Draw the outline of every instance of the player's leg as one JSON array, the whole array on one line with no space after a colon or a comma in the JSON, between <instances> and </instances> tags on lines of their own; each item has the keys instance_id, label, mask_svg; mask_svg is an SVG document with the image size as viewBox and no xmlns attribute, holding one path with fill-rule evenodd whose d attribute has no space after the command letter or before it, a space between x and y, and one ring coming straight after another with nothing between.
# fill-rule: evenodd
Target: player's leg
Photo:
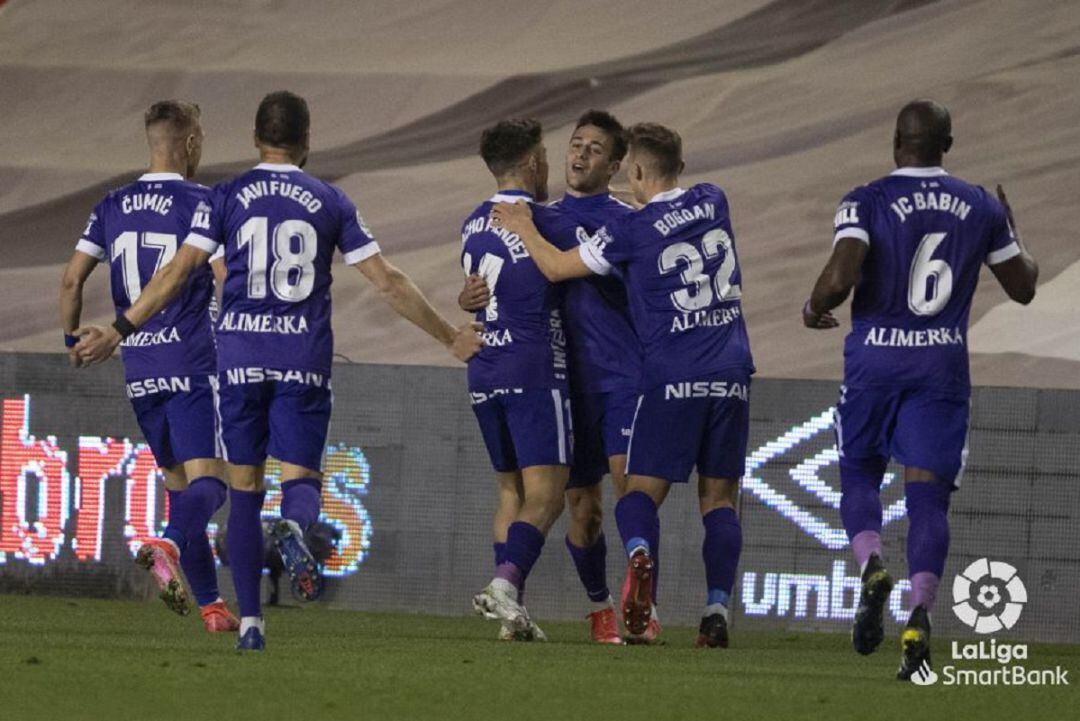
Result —
<instances>
[{"instance_id":1,"label":"player's leg","mask_svg":"<svg viewBox=\"0 0 1080 721\"><path fill-rule=\"evenodd\" d=\"M895 582L884 565L881 540L883 510L880 495L880 488L888 461L890 432L894 427L900 394L896 392L842 387L839 401L834 418L836 437L840 456L839 467L841 482L841 518L859 569L862 584L851 636L854 649L861 654L870 654L877 649L884 638L884 609Z\"/></svg>"},{"instance_id":2,"label":"player's leg","mask_svg":"<svg viewBox=\"0 0 1080 721\"><path fill-rule=\"evenodd\" d=\"M571 423L569 402L560 389L536 389L502 396L498 399L516 460L520 464L524 497L518 516L507 530L505 557L490 584L473 599L478 612L498 617L516 638L523 640L543 640L544 636L531 620L519 599L520 591L542 550L548 530L562 511L572 455Z\"/></svg>"},{"instance_id":3,"label":"player's leg","mask_svg":"<svg viewBox=\"0 0 1080 721\"><path fill-rule=\"evenodd\" d=\"M565 543L591 605L590 611L587 615L592 640L600 643L622 644L616 616L607 581L607 545L602 530L602 478L607 469L604 439L602 434L607 394L579 394L572 399L574 441L574 456L566 492L568 522Z\"/></svg>"},{"instance_id":4,"label":"player's leg","mask_svg":"<svg viewBox=\"0 0 1080 721\"><path fill-rule=\"evenodd\" d=\"M736 509L740 479L744 471L749 430L749 376L734 375L712 379L726 382L727 396L710 398L707 419L702 432L697 456L699 505L705 532L702 549L707 585L706 605L699 628L697 647L728 647L729 608L742 548L742 529Z\"/></svg>"},{"instance_id":5,"label":"player's leg","mask_svg":"<svg viewBox=\"0 0 1080 721\"><path fill-rule=\"evenodd\" d=\"M725 478L700 475L698 485L699 506L705 531L702 549L707 585L707 598L696 643L698 647L728 647L729 608L742 548L742 529L736 510L739 482L738 478Z\"/></svg>"},{"instance_id":6,"label":"player's leg","mask_svg":"<svg viewBox=\"0 0 1080 721\"><path fill-rule=\"evenodd\" d=\"M269 413L270 438L267 453L281 461L282 485L281 518L270 525L271 538L283 561L294 595L305 601L313 601L321 595L324 581L319 565L305 542L304 533L317 519L321 511L322 474L320 470L332 413L332 394L329 387L290 381L276 381L274 387Z\"/></svg>"},{"instance_id":7,"label":"player's leg","mask_svg":"<svg viewBox=\"0 0 1080 721\"><path fill-rule=\"evenodd\" d=\"M897 677L905 681L930 660L931 615L948 554L950 539L948 516L951 494L962 469L966 453L966 440L970 406L968 398L944 395L933 391L919 390L906 393L898 411L896 428L892 441L893 455L905 468L905 498L909 523L907 542L908 571L912 586L912 612L901 637L902 658Z\"/></svg>"},{"instance_id":8,"label":"player's leg","mask_svg":"<svg viewBox=\"0 0 1080 721\"><path fill-rule=\"evenodd\" d=\"M226 475L230 486L226 544L241 621L237 648L243 650L262 650L265 646L263 621L261 611L261 584L265 555L261 515L265 495L264 474L269 438L269 404L273 389L270 382L230 384L226 373L219 376L220 386L219 407L223 452L226 463Z\"/></svg>"},{"instance_id":9,"label":"player's leg","mask_svg":"<svg viewBox=\"0 0 1080 721\"><path fill-rule=\"evenodd\" d=\"M510 525L517 518L524 500L524 490L521 473L517 470L496 473L497 499L496 508L493 519L493 540L494 562L495 568L505 560L505 554L507 533Z\"/></svg>"},{"instance_id":10,"label":"player's leg","mask_svg":"<svg viewBox=\"0 0 1080 721\"><path fill-rule=\"evenodd\" d=\"M216 566L206 530L210 519L224 503L227 497L223 463L220 459L220 443L217 413L217 379L213 377L192 377L190 391L173 393L166 404L170 442L174 456L183 465L183 473L187 480L187 488L172 507L170 521L183 535L175 540L181 551L180 561L207 628L211 632L237 630L238 623L221 599L218 590Z\"/></svg>"},{"instance_id":11,"label":"player's leg","mask_svg":"<svg viewBox=\"0 0 1080 721\"><path fill-rule=\"evenodd\" d=\"M673 482L686 482L693 468L699 447L698 439L705 422L708 408L702 399L667 399L663 386L646 391L637 400L627 454L627 479L626 492L615 506L616 521L628 560L627 572L621 595L623 622L629 634L628 641L639 642L653 619L654 574L659 563L659 509Z\"/></svg>"},{"instance_id":12,"label":"player's leg","mask_svg":"<svg viewBox=\"0 0 1080 721\"><path fill-rule=\"evenodd\" d=\"M180 571L180 558L183 535L174 522L176 507L187 486L187 479L174 455L170 439L167 412L168 393L158 393L131 399L137 421L158 465L163 471L166 492L169 499L169 520L165 530L160 538L147 539L137 551L135 562L150 574L159 590L159 596L169 609L181 615L189 613L189 602Z\"/></svg>"}]
</instances>

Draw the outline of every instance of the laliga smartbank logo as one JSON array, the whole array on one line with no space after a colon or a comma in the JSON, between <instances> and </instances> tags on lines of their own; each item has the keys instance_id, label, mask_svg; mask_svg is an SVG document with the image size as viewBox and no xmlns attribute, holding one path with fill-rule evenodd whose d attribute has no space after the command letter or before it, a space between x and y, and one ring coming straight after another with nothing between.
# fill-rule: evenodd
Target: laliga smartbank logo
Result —
<instances>
[{"instance_id":1,"label":"laliga smartbank logo","mask_svg":"<svg viewBox=\"0 0 1080 721\"><path fill-rule=\"evenodd\" d=\"M942 667L938 674L926 662L910 679L916 685L927 686L939 683L946 686L1069 686L1068 670L1058 665L1051 669L1033 669L1017 662L1030 660L1028 644L1001 643L991 637L974 643L951 642L951 663ZM980 635L986 636L1015 626L1028 599L1026 588L1015 567L1007 563L981 558L972 563L955 577L953 585L953 611L959 620ZM990 662L990 667L971 668L972 662Z\"/></svg>"}]
</instances>

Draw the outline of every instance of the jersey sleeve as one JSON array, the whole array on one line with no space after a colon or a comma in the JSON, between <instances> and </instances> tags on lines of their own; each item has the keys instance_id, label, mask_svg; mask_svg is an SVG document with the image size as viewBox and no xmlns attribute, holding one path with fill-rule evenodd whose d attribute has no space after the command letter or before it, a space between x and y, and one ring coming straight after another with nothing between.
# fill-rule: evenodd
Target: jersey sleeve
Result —
<instances>
[{"instance_id":1,"label":"jersey sleeve","mask_svg":"<svg viewBox=\"0 0 1080 721\"><path fill-rule=\"evenodd\" d=\"M576 218L567 213L559 212L551 212L545 208L535 208L534 213L534 221L540 234L553 245L562 251L574 250L590 240L590 234L579 222Z\"/></svg>"},{"instance_id":2,"label":"jersey sleeve","mask_svg":"<svg viewBox=\"0 0 1080 721\"><path fill-rule=\"evenodd\" d=\"M987 193L990 210L989 237L988 251L985 259L986 265L991 266L1004 262L1019 255L1021 251L1013 230L1009 222L1007 213L1001 202Z\"/></svg>"},{"instance_id":3,"label":"jersey sleeve","mask_svg":"<svg viewBox=\"0 0 1080 721\"><path fill-rule=\"evenodd\" d=\"M96 206L90 215L85 229L76 244L76 250L99 261L105 261L107 257L106 242L102 222L102 218L104 214L104 201Z\"/></svg>"},{"instance_id":4,"label":"jersey sleeve","mask_svg":"<svg viewBox=\"0 0 1080 721\"><path fill-rule=\"evenodd\" d=\"M207 198L202 200L198 203L192 216L191 225L184 242L214 256L224 242L223 232L223 219L226 194L222 186L216 186Z\"/></svg>"},{"instance_id":5,"label":"jersey sleeve","mask_svg":"<svg viewBox=\"0 0 1080 721\"><path fill-rule=\"evenodd\" d=\"M345 263L349 265L355 265L381 252L380 248L373 235L356 206L345 194L338 191L341 219L339 236L337 240L337 246L341 252Z\"/></svg>"},{"instance_id":6,"label":"jersey sleeve","mask_svg":"<svg viewBox=\"0 0 1080 721\"><path fill-rule=\"evenodd\" d=\"M833 246L842 238L848 237L855 238L870 246L871 205L864 188L856 188L845 196L838 206L834 220L834 229Z\"/></svg>"},{"instance_id":7,"label":"jersey sleeve","mask_svg":"<svg viewBox=\"0 0 1080 721\"><path fill-rule=\"evenodd\" d=\"M580 246L579 251L582 261L594 273L600 275L609 275L615 267L628 261L630 256L628 244L624 238L620 238L617 230L618 224L614 223L603 226L590 238L588 242Z\"/></svg>"}]
</instances>

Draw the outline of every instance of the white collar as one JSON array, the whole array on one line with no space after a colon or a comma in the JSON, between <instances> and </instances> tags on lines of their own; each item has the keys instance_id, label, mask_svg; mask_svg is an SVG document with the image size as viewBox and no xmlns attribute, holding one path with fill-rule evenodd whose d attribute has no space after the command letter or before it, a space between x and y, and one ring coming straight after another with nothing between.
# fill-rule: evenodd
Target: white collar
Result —
<instances>
[{"instance_id":1,"label":"white collar","mask_svg":"<svg viewBox=\"0 0 1080 721\"><path fill-rule=\"evenodd\" d=\"M649 200L649 204L656 202L664 202L671 201L675 199L686 192L684 189L677 187L676 188L656 194Z\"/></svg>"},{"instance_id":2,"label":"white collar","mask_svg":"<svg viewBox=\"0 0 1080 721\"><path fill-rule=\"evenodd\" d=\"M491 197L488 202L495 203L516 203L520 201L531 203L535 202L531 196L519 194L497 193Z\"/></svg>"},{"instance_id":3,"label":"white collar","mask_svg":"<svg viewBox=\"0 0 1080 721\"><path fill-rule=\"evenodd\" d=\"M947 176L948 172L941 167L916 167L913 166L897 168L889 174L893 176L915 177L919 178Z\"/></svg>"},{"instance_id":4,"label":"white collar","mask_svg":"<svg viewBox=\"0 0 1080 721\"><path fill-rule=\"evenodd\" d=\"M281 164L267 163L263 162L255 166L255 169L277 172L300 172L302 169L294 164Z\"/></svg>"},{"instance_id":5,"label":"white collar","mask_svg":"<svg viewBox=\"0 0 1080 721\"><path fill-rule=\"evenodd\" d=\"M181 174L172 172L159 172L157 173L145 173L138 178L139 182L172 181L183 181L184 178Z\"/></svg>"}]
</instances>

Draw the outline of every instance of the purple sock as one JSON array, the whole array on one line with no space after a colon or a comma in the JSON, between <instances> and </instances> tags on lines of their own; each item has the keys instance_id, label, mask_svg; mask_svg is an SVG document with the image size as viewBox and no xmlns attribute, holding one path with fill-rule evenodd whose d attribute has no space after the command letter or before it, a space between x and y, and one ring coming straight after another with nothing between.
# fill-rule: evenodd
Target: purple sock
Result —
<instances>
[{"instance_id":1,"label":"purple sock","mask_svg":"<svg viewBox=\"0 0 1080 721\"><path fill-rule=\"evenodd\" d=\"M904 484L909 525L907 541L907 549L909 576L912 581L912 606L923 605L928 611L932 610L938 585L943 574L950 541L948 514L951 490L951 484L939 481L927 482L913 482Z\"/></svg>"},{"instance_id":2,"label":"purple sock","mask_svg":"<svg viewBox=\"0 0 1080 721\"><path fill-rule=\"evenodd\" d=\"M545 541L544 535L534 526L526 522L516 521L509 526L506 544L505 559L496 570L496 577L505 579L521 589L533 566L538 559Z\"/></svg>"},{"instance_id":3,"label":"purple sock","mask_svg":"<svg viewBox=\"0 0 1080 721\"><path fill-rule=\"evenodd\" d=\"M495 565L497 567L505 561L506 546L506 542L494 542L493 545Z\"/></svg>"},{"instance_id":4,"label":"purple sock","mask_svg":"<svg viewBox=\"0 0 1080 721\"><path fill-rule=\"evenodd\" d=\"M655 561L657 557L659 523L657 506L649 495L639 490L625 495L617 502L615 509L616 521L627 555L631 554L637 547L644 547Z\"/></svg>"},{"instance_id":5,"label":"purple sock","mask_svg":"<svg viewBox=\"0 0 1080 721\"><path fill-rule=\"evenodd\" d=\"M651 557L653 561L652 580L653 578L652 593L652 601L655 606L657 604L658 590L660 543L660 519L658 513L653 534L650 542L652 549Z\"/></svg>"},{"instance_id":6,"label":"purple sock","mask_svg":"<svg viewBox=\"0 0 1080 721\"><path fill-rule=\"evenodd\" d=\"M742 547L742 532L740 522L734 509L725 507L712 510L702 517L705 533L702 549L703 558L705 565L708 590L707 605L720 604L728 608L733 588Z\"/></svg>"},{"instance_id":7,"label":"purple sock","mask_svg":"<svg viewBox=\"0 0 1080 721\"><path fill-rule=\"evenodd\" d=\"M321 492L322 484L318 479L310 478L302 478L288 481L282 483L282 490L281 513L283 518L294 521L305 531L318 519L320 512Z\"/></svg>"},{"instance_id":8,"label":"purple sock","mask_svg":"<svg viewBox=\"0 0 1080 721\"><path fill-rule=\"evenodd\" d=\"M223 481L210 475L195 479L176 501L170 516L170 524L179 528L184 534L185 546L181 554L180 563L200 607L212 603L219 597L216 568L206 531L210 519L226 500L227 490Z\"/></svg>"},{"instance_id":9,"label":"purple sock","mask_svg":"<svg viewBox=\"0 0 1080 721\"><path fill-rule=\"evenodd\" d=\"M184 553L187 543L186 537L181 527L176 523L177 513L177 508L185 491L166 489L167 496L169 501L169 516L166 528L162 534L163 537L173 542L182 554Z\"/></svg>"},{"instance_id":10,"label":"purple sock","mask_svg":"<svg viewBox=\"0 0 1080 721\"><path fill-rule=\"evenodd\" d=\"M880 460L860 461L841 459L840 465L841 485L841 498L840 509L842 521L857 562L862 569L872 554L881 555L882 507L880 497L880 487L886 465Z\"/></svg>"},{"instance_id":11,"label":"purple sock","mask_svg":"<svg viewBox=\"0 0 1080 721\"><path fill-rule=\"evenodd\" d=\"M592 545L584 548L574 545L567 536L565 541L578 573L580 579L590 600L594 602L602 602L608 599L610 595L606 575L606 558L607 550L605 537L602 532Z\"/></svg>"},{"instance_id":12,"label":"purple sock","mask_svg":"<svg viewBox=\"0 0 1080 721\"><path fill-rule=\"evenodd\" d=\"M230 493L230 508L227 535L227 549L241 617L261 616L261 581L265 550L260 515L265 492L247 492L233 488Z\"/></svg>"},{"instance_id":13,"label":"purple sock","mask_svg":"<svg viewBox=\"0 0 1080 721\"><path fill-rule=\"evenodd\" d=\"M201 607L214 603L220 596L217 580L215 560L208 537L204 530L200 538L193 539L189 537L187 547L180 559L180 564L198 604Z\"/></svg>"}]
</instances>

